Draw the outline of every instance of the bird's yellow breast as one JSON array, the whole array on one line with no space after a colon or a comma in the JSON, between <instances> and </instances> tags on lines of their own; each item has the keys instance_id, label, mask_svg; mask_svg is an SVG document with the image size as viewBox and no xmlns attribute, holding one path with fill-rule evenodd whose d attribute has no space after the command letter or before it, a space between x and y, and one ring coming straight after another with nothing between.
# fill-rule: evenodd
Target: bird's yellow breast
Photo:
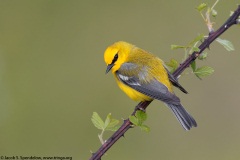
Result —
<instances>
[{"instance_id":1,"label":"bird's yellow breast","mask_svg":"<svg viewBox=\"0 0 240 160\"><path fill-rule=\"evenodd\" d=\"M123 90L132 100L137 101L148 101L152 100L152 98L141 93L137 91L126 85L120 81L118 79L116 75L113 76L116 78L117 83L121 90Z\"/></svg>"}]
</instances>

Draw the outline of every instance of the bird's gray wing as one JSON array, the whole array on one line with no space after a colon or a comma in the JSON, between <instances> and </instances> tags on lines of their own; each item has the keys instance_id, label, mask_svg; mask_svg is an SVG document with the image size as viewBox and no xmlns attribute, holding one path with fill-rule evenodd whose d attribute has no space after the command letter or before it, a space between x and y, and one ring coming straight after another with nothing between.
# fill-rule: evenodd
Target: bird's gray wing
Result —
<instances>
[{"instance_id":1,"label":"bird's gray wing","mask_svg":"<svg viewBox=\"0 0 240 160\"><path fill-rule=\"evenodd\" d=\"M179 83L177 79L178 78L176 78L170 73L166 67L165 66L166 71L167 71L170 82L176 87L178 88L183 92L187 94L188 93Z\"/></svg>"},{"instance_id":2,"label":"bird's gray wing","mask_svg":"<svg viewBox=\"0 0 240 160\"><path fill-rule=\"evenodd\" d=\"M124 63L116 73L117 78L123 83L128 86L138 91L139 92L144 94L152 98L160 100L166 103L172 104L176 104L176 105L180 104L180 101L178 97L170 92L169 91L167 87L161 83L156 79L154 77L149 80L147 80L149 75L148 74L148 69L145 67L139 67L135 64L131 63Z\"/></svg>"},{"instance_id":3,"label":"bird's gray wing","mask_svg":"<svg viewBox=\"0 0 240 160\"><path fill-rule=\"evenodd\" d=\"M121 82L130 87L152 98L160 100L164 102L172 111L177 118L179 122L180 122L184 129L188 130L192 127L196 127L197 125L196 121L193 118L183 107L180 103L180 102L179 98L175 95L168 91L167 87L154 78L154 77L149 80L145 81L144 82L144 77L149 77L147 68L145 67L140 67L132 63L124 63L116 73L117 77Z\"/></svg>"}]
</instances>

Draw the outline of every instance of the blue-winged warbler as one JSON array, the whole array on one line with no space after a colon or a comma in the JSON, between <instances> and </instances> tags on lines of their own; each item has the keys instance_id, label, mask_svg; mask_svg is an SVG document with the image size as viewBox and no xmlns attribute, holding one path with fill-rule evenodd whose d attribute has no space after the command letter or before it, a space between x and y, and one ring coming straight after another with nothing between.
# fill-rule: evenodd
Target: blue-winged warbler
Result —
<instances>
[{"instance_id":1,"label":"blue-winged warbler","mask_svg":"<svg viewBox=\"0 0 240 160\"><path fill-rule=\"evenodd\" d=\"M188 130L193 127L197 126L196 122L193 118L183 107L180 102L180 99L173 93L172 85L177 87L186 94L187 92L178 82L171 74L166 68L163 61L154 55L135 46L126 42L121 41L115 43L107 48L104 54L104 59L107 65L106 74L111 70L116 80L119 87L132 99L136 101L150 101L154 99L160 100L166 104L172 111L185 130Z\"/></svg>"}]
</instances>

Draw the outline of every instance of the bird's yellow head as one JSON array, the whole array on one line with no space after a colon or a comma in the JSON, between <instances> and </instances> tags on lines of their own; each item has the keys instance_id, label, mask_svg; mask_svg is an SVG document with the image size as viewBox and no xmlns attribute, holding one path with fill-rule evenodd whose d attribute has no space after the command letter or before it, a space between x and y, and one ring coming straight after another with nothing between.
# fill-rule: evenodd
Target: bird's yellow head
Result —
<instances>
[{"instance_id":1,"label":"bird's yellow head","mask_svg":"<svg viewBox=\"0 0 240 160\"><path fill-rule=\"evenodd\" d=\"M104 54L104 59L107 65L107 68L106 73L108 73L111 69L113 73L117 71L121 66L123 63L127 62L128 58L129 55L131 51L134 46L134 45L128 43L126 42L121 41L117 42L107 48Z\"/></svg>"}]
</instances>

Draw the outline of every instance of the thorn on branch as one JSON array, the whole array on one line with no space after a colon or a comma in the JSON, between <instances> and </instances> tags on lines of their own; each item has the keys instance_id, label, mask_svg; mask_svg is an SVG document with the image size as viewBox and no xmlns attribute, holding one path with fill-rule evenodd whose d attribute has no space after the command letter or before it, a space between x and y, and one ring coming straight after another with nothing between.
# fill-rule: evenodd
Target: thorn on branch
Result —
<instances>
[{"instance_id":1,"label":"thorn on branch","mask_svg":"<svg viewBox=\"0 0 240 160\"><path fill-rule=\"evenodd\" d=\"M206 48L209 50L210 50L210 46L209 44Z\"/></svg>"},{"instance_id":2,"label":"thorn on branch","mask_svg":"<svg viewBox=\"0 0 240 160\"><path fill-rule=\"evenodd\" d=\"M111 140L114 140L114 137L110 137ZM105 140L105 142L104 145L106 142Z\"/></svg>"}]
</instances>

